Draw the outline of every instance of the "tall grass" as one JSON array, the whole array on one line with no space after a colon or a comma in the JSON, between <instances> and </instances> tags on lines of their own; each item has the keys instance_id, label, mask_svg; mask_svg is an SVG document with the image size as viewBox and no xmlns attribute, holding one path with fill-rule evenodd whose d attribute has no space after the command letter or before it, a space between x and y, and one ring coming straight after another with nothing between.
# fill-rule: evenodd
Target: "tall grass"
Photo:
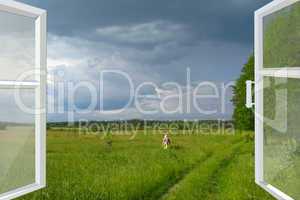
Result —
<instances>
[{"instance_id":1,"label":"tall grass","mask_svg":"<svg viewBox=\"0 0 300 200\"><path fill-rule=\"evenodd\" d=\"M48 134L47 159L47 188L19 199L67 199L126 199L130 200L139 199L202 199L210 195L211 189L216 190L219 183L224 184L224 191L220 189L220 196L222 192L227 195L228 187L216 174L221 175L224 169L229 170L228 173L232 177L228 166L236 167L232 162L236 148L249 148L252 153L251 145L244 145L244 136L211 136L189 135L171 135L172 147L167 150L163 150L161 146L162 135L150 135L138 134L137 137L131 140L129 136L113 136L109 145L107 141L95 136L79 136L57 131L53 131ZM241 168L236 170L236 175L246 172L245 177L250 184L252 188L256 188L253 179L253 174ZM263 199L267 197L264 193L260 193L257 199ZM249 157L249 163L253 163L253 156ZM238 180L232 179L236 184L240 184ZM222 199L230 199L225 196Z\"/></svg>"}]
</instances>

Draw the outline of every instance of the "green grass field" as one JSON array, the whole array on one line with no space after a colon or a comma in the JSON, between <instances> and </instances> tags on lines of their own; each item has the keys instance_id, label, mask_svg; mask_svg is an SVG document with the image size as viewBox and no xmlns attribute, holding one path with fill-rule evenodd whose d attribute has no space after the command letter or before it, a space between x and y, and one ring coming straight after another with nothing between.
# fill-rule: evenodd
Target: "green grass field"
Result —
<instances>
[{"instance_id":1,"label":"green grass field","mask_svg":"<svg viewBox=\"0 0 300 200\"><path fill-rule=\"evenodd\" d=\"M113 199L126 199L130 200L139 199L164 199L168 200L178 199L182 200L201 199L235 200L248 199L274 199L254 184L254 172L253 137L249 134L242 136L172 135L172 147L164 151L161 146L162 135L150 135L138 134L133 140L128 136L112 136L111 141L94 135L81 136L70 133L57 131L49 131L47 141L47 188L28 195L19 199L62 199L66 200L81 199L96 199L100 200Z\"/></svg>"}]
</instances>

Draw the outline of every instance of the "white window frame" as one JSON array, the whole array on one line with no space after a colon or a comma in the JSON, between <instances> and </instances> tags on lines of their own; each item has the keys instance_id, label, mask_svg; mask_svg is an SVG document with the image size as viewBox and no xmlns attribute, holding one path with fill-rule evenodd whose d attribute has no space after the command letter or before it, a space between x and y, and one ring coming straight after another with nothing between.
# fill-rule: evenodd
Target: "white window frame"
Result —
<instances>
[{"instance_id":1,"label":"white window frame","mask_svg":"<svg viewBox=\"0 0 300 200\"><path fill-rule=\"evenodd\" d=\"M35 64L34 68L35 72L35 80L23 82L21 81L0 81L0 89L34 89L35 93L35 130L35 183L30 185L0 194L0 200L6 200L16 198L29 193L40 189L46 187L46 116L46 91L47 57L47 46L46 41L47 33L46 24L47 12L44 10L11 0L0 0L0 12L8 12L10 13L28 17L35 19Z\"/></svg>"},{"instance_id":2,"label":"white window frame","mask_svg":"<svg viewBox=\"0 0 300 200\"><path fill-rule=\"evenodd\" d=\"M276 198L280 200L294 200L282 191L271 185L264 180L264 148L263 115L263 77L269 76L270 77L298 78L300 79L300 67L267 68L263 68L263 18L271 14L295 3L300 0L275 0L255 12L255 179L256 183L269 193Z\"/></svg>"}]
</instances>

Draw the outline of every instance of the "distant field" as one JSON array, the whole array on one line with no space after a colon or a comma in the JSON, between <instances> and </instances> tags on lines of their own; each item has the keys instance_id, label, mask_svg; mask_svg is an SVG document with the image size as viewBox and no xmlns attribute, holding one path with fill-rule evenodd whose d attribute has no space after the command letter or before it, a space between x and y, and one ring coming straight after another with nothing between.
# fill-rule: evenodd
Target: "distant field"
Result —
<instances>
[{"instance_id":1,"label":"distant field","mask_svg":"<svg viewBox=\"0 0 300 200\"><path fill-rule=\"evenodd\" d=\"M28 126L21 126L9 125L5 128L0 130L0 187L0 194L16 188L21 187L34 183L35 179L35 164L34 133L35 135L34 127Z\"/></svg>"},{"instance_id":2,"label":"distant field","mask_svg":"<svg viewBox=\"0 0 300 200\"><path fill-rule=\"evenodd\" d=\"M230 199L234 200L249 199L274 199L254 184L253 143L251 134L246 136L229 136L171 135L172 147L166 151L161 148L161 135L150 135L138 134L135 139L130 140L130 136L112 136L110 140L95 136L80 136L70 133L58 131L49 131L47 143L47 188L19 199L62 199L66 200L81 199L96 199L100 200L119 199L135 200L142 199L178 199L182 200L199 199L218 199L223 200Z\"/></svg>"}]
</instances>

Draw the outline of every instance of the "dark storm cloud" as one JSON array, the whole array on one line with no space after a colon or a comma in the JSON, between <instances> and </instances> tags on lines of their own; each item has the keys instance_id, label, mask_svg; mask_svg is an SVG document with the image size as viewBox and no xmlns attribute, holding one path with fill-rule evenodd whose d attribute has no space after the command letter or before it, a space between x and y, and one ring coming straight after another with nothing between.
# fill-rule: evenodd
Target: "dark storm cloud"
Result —
<instances>
[{"instance_id":1,"label":"dark storm cloud","mask_svg":"<svg viewBox=\"0 0 300 200\"><path fill-rule=\"evenodd\" d=\"M192 0L185 1L181 0L94 0L90 0L86 1L82 0L45 0L41 1L35 0L23 0L21 1L47 9L49 14L49 30L56 34L69 36L81 34L83 35L90 34L98 28L111 26L140 24L155 21L159 21L163 20L186 25L195 36L197 40L217 40L250 44L252 40L253 29L252 24L254 11L263 5L271 1L269 0L212 0L208 1Z\"/></svg>"},{"instance_id":2,"label":"dark storm cloud","mask_svg":"<svg viewBox=\"0 0 300 200\"><path fill-rule=\"evenodd\" d=\"M60 70L64 72L64 78L69 81L91 80L98 83L100 71L104 69L119 69L129 74L136 85L145 81L151 81L160 86L165 81L174 81L184 87L186 83L186 67L190 68L192 82L211 81L218 83L229 83L237 78L243 65L253 50L253 15L254 11L272 0L137 0L20 0L32 5L47 9L48 13L48 64L50 70ZM110 110L121 108L128 98L128 84L108 74L106 90L105 95L105 108ZM217 113L213 118L230 118L232 111L232 104L228 99L225 113ZM136 112L133 107L121 115L125 118L148 118ZM89 100L84 92L79 92L77 102L79 106L86 107ZM189 116L185 115L167 116L168 119L179 118L202 117L195 113ZM154 103L150 106L156 106L157 101L153 102L146 98L145 102ZM162 118L161 113L152 118ZM208 106L216 106L215 102ZM209 118L213 116L203 116Z\"/></svg>"}]
</instances>

